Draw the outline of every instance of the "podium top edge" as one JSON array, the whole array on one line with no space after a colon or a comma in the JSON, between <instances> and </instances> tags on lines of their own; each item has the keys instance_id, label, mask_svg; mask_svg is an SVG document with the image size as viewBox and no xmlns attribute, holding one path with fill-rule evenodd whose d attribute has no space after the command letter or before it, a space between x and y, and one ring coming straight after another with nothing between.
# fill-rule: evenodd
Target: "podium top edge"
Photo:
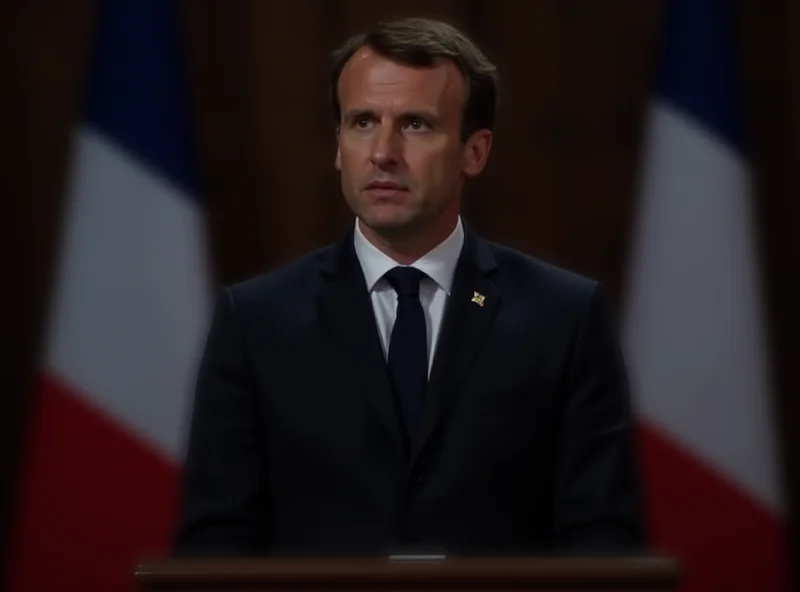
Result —
<instances>
[{"instance_id":1,"label":"podium top edge","mask_svg":"<svg viewBox=\"0 0 800 592\"><path fill-rule=\"evenodd\" d=\"M645 587L654 590L675 588L681 579L681 565L677 559L664 556L604 557L433 557L374 558L344 557L339 558L215 557L174 558L140 563L134 575L140 584L154 586L182 586L202 583L206 586L216 584L267 584L271 586L298 587L319 586L332 587L390 587L423 585L445 587L510 587L588 585L615 588Z\"/></svg>"}]
</instances>

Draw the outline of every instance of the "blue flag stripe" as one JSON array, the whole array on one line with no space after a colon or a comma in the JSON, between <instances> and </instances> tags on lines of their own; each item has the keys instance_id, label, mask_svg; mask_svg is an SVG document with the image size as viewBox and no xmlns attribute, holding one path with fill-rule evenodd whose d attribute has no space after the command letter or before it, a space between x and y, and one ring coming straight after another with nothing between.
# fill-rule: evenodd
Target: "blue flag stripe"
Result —
<instances>
[{"instance_id":1,"label":"blue flag stripe","mask_svg":"<svg viewBox=\"0 0 800 592\"><path fill-rule=\"evenodd\" d=\"M733 148L741 152L745 151L738 76L736 71L733 4L730 0L671 0L667 3L664 25L664 35L657 94L676 108L696 120L711 132L718 135Z\"/></svg>"},{"instance_id":2,"label":"blue flag stripe","mask_svg":"<svg viewBox=\"0 0 800 592\"><path fill-rule=\"evenodd\" d=\"M85 116L86 124L98 130L179 187L192 199L199 199L196 170L189 125L187 96L179 48L177 16L171 0L103 0L100 5L89 76Z\"/></svg>"}]
</instances>

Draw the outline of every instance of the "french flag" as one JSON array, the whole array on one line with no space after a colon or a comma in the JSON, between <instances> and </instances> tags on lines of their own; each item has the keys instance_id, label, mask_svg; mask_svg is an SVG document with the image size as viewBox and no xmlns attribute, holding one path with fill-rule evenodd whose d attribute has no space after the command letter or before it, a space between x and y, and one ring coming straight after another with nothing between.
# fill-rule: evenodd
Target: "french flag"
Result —
<instances>
[{"instance_id":1,"label":"french flag","mask_svg":"<svg viewBox=\"0 0 800 592\"><path fill-rule=\"evenodd\" d=\"M195 165L173 3L165 0L106 0L99 2L82 122L75 134L70 184L38 395L33 416L18 509L9 588L12 592L134 590L133 569L141 558L167 551L174 523L178 473L190 410L193 382L210 313L211 279L206 254L204 215Z\"/></svg>"},{"instance_id":2,"label":"french flag","mask_svg":"<svg viewBox=\"0 0 800 592\"><path fill-rule=\"evenodd\" d=\"M627 306L625 340L633 388L640 409L650 518L658 547L682 557L686 571L685 591L780 592L789 590L785 513L781 492L765 329L765 314L751 194L751 172L740 104L734 41L733 3L728 0L671 0L666 7L658 83L651 106Z\"/></svg>"}]
</instances>

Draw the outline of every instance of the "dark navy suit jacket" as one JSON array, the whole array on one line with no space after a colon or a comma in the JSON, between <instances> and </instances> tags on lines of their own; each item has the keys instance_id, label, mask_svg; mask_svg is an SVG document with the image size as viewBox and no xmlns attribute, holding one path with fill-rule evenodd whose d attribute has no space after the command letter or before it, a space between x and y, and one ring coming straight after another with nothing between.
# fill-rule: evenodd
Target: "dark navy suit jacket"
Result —
<instances>
[{"instance_id":1,"label":"dark navy suit jacket","mask_svg":"<svg viewBox=\"0 0 800 592\"><path fill-rule=\"evenodd\" d=\"M221 291L198 378L175 551L183 555L284 555L379 554L427 549L455 554L539 553L628 553L645 547L640 485L626 373L605 301L598 283L482 239L467 228L426 396L423 436L407 454L367 289L349 234L339 244L317 251L289 265Z\"/></svg>"}]
</instances>

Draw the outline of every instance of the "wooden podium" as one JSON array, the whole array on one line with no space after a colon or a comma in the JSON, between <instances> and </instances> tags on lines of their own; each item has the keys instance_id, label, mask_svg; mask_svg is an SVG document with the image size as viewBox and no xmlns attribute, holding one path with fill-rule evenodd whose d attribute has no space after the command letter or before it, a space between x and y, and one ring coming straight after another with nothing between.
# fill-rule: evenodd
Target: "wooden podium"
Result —
<instances>
[{"instance_id":1,"label":"wooden podium","mask_svg":"<svg viewBox=\"0 0 800 592\"><path fill-rule=\"evenodd\" d=\"M185 592L291 591L300 590L306 592L372 590L399 592L408 590L493 591L509 590L522 591L567 590L591 592L676 590L680 580L680 567L675 559L656 557L618 558L473 558L429 559L407 557L379 559L179 559L141 564L136 571L135 576L142 590L152 592L180 591Z\"/></svg>"}]
</instances>

